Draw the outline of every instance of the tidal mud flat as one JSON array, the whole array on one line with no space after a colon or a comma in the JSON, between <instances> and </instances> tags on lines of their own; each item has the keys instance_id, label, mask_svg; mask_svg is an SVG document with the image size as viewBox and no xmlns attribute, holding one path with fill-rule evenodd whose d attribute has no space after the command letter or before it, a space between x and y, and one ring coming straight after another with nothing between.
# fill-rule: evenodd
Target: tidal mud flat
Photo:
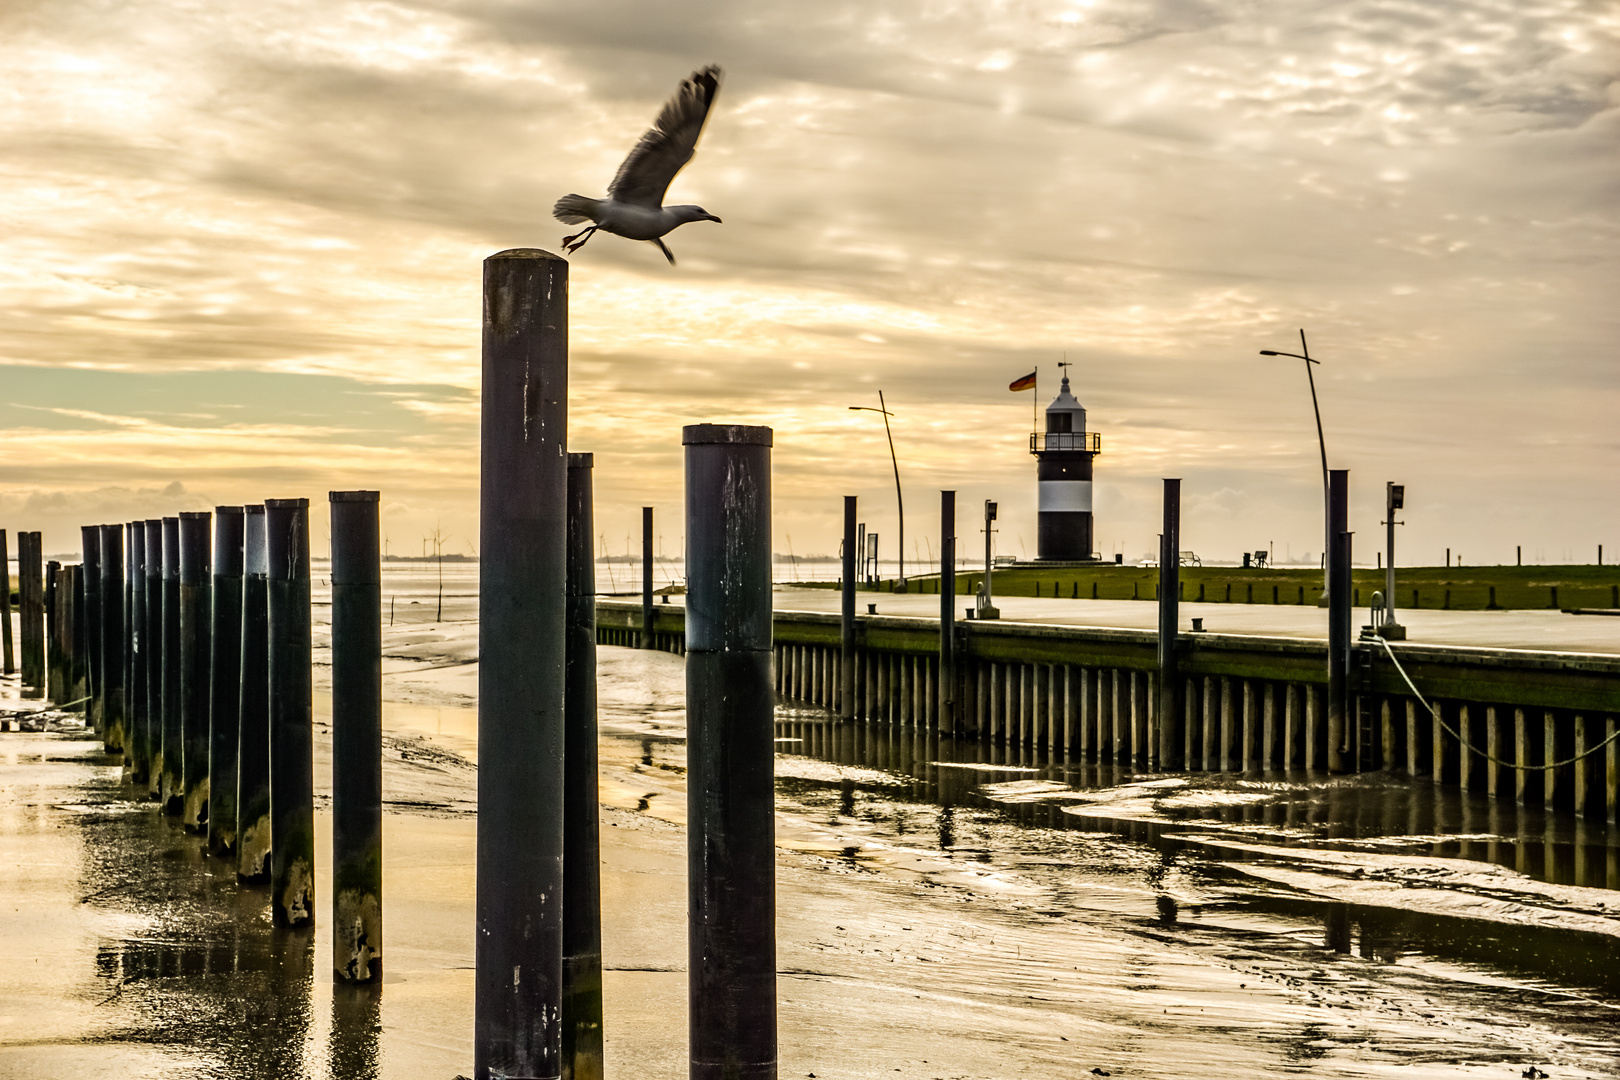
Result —
<instances>
[{"instance_id":1,"label":"tidal mud flat","mask_svg":"<svg viewBox=\"0 0 1620 1080\"><path fill-rule=\"evenodd\" d=\"M997 1077L1283 1075L1517 1076L1533 1065L1557 1078L1620 1074L1619 903L1610 874L1616 841L1559 820L1502 821L1420 784L1301 776L1206 779L1144 776L1090 764L1035 760L885 729L836 725L816 711L778 710L778 984L783 1077ZM441 623L401 618L385 637L385 982L380 991L342 992L329 974L330 746L327 718L317 713L318 917L314 934L272 929L265 893L239 886L175 821L132 799L117 764L74 729L0 733L0 916L0 1076L451 1077L471 1069L477 628L453 595ZM675 1077L686 1074L684 676L679 656L603 647L600 651L606 1052L610 1076ZM317 686L325 660L317 623Z\"/></svg>"}]
</instances>

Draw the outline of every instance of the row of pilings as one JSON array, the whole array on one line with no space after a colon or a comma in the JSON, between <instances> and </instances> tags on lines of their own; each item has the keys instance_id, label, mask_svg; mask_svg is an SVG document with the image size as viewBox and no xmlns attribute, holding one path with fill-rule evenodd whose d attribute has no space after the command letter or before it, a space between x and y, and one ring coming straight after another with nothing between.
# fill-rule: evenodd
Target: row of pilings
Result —
<instances>
[{"instance_id":1,"label":"row of pilings","mask_svg":"<svg viewBox=\"0 0 1620 1080\"><path fill-rule=\"evenodd\" d=\"M79 712L123 766L132 796L157 803L245 885L268 884L272 921L287 928L312 928L316 905L313 758L311 591L308 499L282 499L145 520L82 527L79 564L39 563L39 533L20 533L24 682L35 695ZM333 647L334 974L340 979L367 983L381 979L381 589L376 491L331 492ZM26 584L37 573L44 588Z\"/></svg>"}]
</instances>

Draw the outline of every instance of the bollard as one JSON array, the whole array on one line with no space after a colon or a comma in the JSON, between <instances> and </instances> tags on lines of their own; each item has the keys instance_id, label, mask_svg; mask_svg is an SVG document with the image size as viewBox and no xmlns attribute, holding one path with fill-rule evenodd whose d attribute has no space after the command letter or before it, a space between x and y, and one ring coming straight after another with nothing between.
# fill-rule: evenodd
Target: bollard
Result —
<instances>
[{"instance_id":1,"label":"bollard","mask_svg":"<svg viewBox=\"0 0 1620 1080\"><path fill-rule=\"evenodd\" d=\"M142 646L146 701L146 722L148 746L147 795L155 800L161 796L163 764L163 630L162 607L163 598L162 551L163 526L161 519L146 519L141 522L145 563L143 597Z\"/></svg>"},{"instance_id":2,"label":"bollard","mask_svg":"<svg viewBox=\"0 0 1620 1080\"><path fill-rule=\"evenodd\" d=\"M14 640L11 617L11 589L9 565L9 556L6 530L0 529L0 670L7 676L16 672Z\"/></svg>"},{"instance_id":3,"label":"bollard","mask_svg":"<svg viewBox=\"0 0 1620 1080\"><path fill-rule=\"evenodd\" d=\"M60 668L63 654L59 643L60 615L59 606L60 602L59 581L61 565L59 561L51 560L45 563L43 606L44 610L46 651L45 670L45 688L47 700L59 706L66 700L62 693L63 685Z\"/></svg>"},{"instance_id":4,"label":"bollard","mask_svg":"<svg viewBox=\"0 0 1620 1080\"><path fill-rule=\"evenodd\" d=\"M180 516L180 707L183 751L182 772L182 825L190 831L205 831L209 799L209 729L211 637L211 514L207 512L181 512Z\"/></svg>"},{"instance_id":5,"label":"bollard","mask_svg":"<svg viewBox=\"0 0 1620 1080\"><path fill-rule=\"evenodd\" d=\"M207 836L209 853L224 859L234 854L237 841L237 746L240 726L241 654L244 513L241 506L216 506L211 597L208 728L209 732Z\"/></svg>"},{"instance_id":6,"label":"bollard","mask_svg":"<svg viewBox=\"0 0 1620 1080\"><path fill-rule=\"evenodd\" d=\"M701 424L684 427L688 568L687 629L690 1076L695 1080L774 1080L777 1072L774 838L770 446L773 432L765 427Z\"/></svg>"},{"instance_id":7,"label":"bollard","mask_svg":"<svg viewBox=\"0 0 1620 1080\"><path fill-rule=\"evenodd\" d=\"M161 602L162 620L162 660L161 683L162 770L159 799L166 813L179 815L182 807L184 747L181 702L180 565L180 540L179 517L161 518L162 542Z\"/></svg>"},{"instance_id":8,"label":"bollard","mask_svg":"<svg viewBox=\"0 0 1620 1080\"><path fill-rule=\"evenodd\" d=\"M237 877L244 882L267 882L270 873L271 827L267 581L266 518L264 505L244 506L244 569L241 632L237 793Z\"/></svg>"},{"instance_id":9,"label":"bollard","mask_svg":"<svg viewBox=\"0 0 1620 1080\"><path fill-rule=\"evenodd\" d=\"M147 776L145 764L136 763L136 743L142 739L140 715L145 703L137 699L135 688L136 669L139 659L137 651L138 639L135 602L135 594L144 587L144 581L136 570L134 534L142 530L137 523L126 522L119 527L124 557L122 600L123 606L120 647L123 664L125 731L125 763L130 772L131 790L138 790L140 780Z\"/></svg>"},{"instance_id":10,"label":"bollard","mask_svg":"<svg viewBox=\"0 0 1620 1080\"><path fill-rule=\"evenodd\" d=\"M1329 577L1328 706L1328 765L1330 772L1347 772L1346 752L1349 735L1349 700L1348 683L1352 606L1350 588L1351 539L1347 527L1348 470L1332 470L1330 474L1329 497L1329 534L1331 545L1328 564Z\"/></svg>"},{"instance_id":11,"label":"bollard","mask_svg":"<svg viewBox=\"0 0 1620 1080\"><path fill-rule=\"evenodd\" d=\"M266 500L265 507L267 577L272 918L276 925L294 927L314 926L314 888L312 658L308 499Z\"/></svg>"},{"instance_id":12,"label":"bollard","mask_svg":"<svg viewBox=\"0 0 1620 1080\"><path fill-rule=\"evenodd\" d=\"M600 895L600 872L593 525L592 454L568 454L564 727L563 833L562 1022L561 1076L566 1080L601 1080L604 1072Z\"/></svg>"},{"instance_id":13,"label":"bollard","mask_svg":"<svg viewBox=\"0 0 1620 1080\"><path fill-rule=\"evenodd\" d=\"M102 676L105 690L101 693L103 712L102 723L104 750L122 755L128 764L125 734L126 695L125 680L127 665L124 641L124 562L122 526L104 524L101 528L101 597L100 601Z\"/></svg>"},{"instance_id":14,"label":"bollard","mask_svg":"<svg viewBox=\"0 0 1620 1080\"><path fill-rule=\"evenodd\" d=\"M941 552L939 597L940 601L940 645L938 703L939 712L938 729L942 734L955 734L957 729L956 710L957 685L955 646L955 491L941 491Z\"/></svg>"},{"instance_id":15,"label":"bollard","mask_svg":"<svg viewBox=\"0 0 1620 1080\"><path fill-rule=\"evenodd\" d=\"M81 565L65 566L65 579L67 612L65 633L68 640L68 682L67 695L72 711L88 714L88 689L86 629L84 615L83 582L83 569Z\"/></svg>"},{"instance_id":16,"label":"bollard","mask_svg":"<svg viewBox=\"0 0 1620 1080\"><path fill-rule=\"evenodd\" d=\"M479 727L474 1080L502 1077L559 1077L561 1071L563 688L565 654L567 307L568 264L550 252L517 248L490 256L484 263L481 508Z\"/></svg>"},{"instance_id":17,"label":"bollard","mask_svg":"<svg viewBox=\"0 0 1620 1080\"><path fill-rule=\"evenodd\" d=\"M382 805L381 606L379 493L374 491L330 492L333 791L333 969L336 982L370 982L382 979Z\"/></svg>"},{"instance_id":18,"label":"bollard","mask_svg":"<svg viewBox=\"0 0 1620 1080\"><path fill-rule=\"evenodd\" d=\"M151 733L147 681L146 651L150 644L145 635L147 574L145 551L146 528L144 522L136 521L126 525L126 564L129 668L126 684L132 785L138 797L145 797L151 774Z\"/></svg>"},{"instance_id":19,"label":"bollard","mask_svg":"<svg viewBox=\"0 0 1620 1080\"><path fill-rule=\"evenodd\" d=\"M100 587L100 526L81 526L82 557L82 594L87 666L86 671L87 680L86 725L90 729L98 732L102 730L103 713L101 664L102 654Z\"/></svg>"},{"instance_id":20,"label":"bollard","mask_svg":"<svg viewBox=\"0 0 1620 1080\"><path fill-rule=\"evenodd\" d=\"M653 626L654 611L653 590L653 507L642 507L643 580L642 585L642 622L641 647L646 649L655 648Z\"/></svg>"},{"instance_id":21,"label":"bollard","mask_svg":"<svg viewBox=\"0 0 1620 1080\"><path fill-rule=\"evenodd\" d=\"M1184 768L1184 715L1179 703L1178 691L1181 686L1177 661L1180 583L1179 576L1179 542L1180 479L1165 478L1163 482L1163 522L1160 546L1158 666L1159 670L1157 712L1159 724L1159 744L1157 748L1160 769L1178 771Z\"/></svg>"},{"instance_id":22,"label":"bollard","mask_svg":"<svg viewBox=\"0 0 1620 1080\"><path fill-rule=\"evenodd\" d=\"M24 687L23 697L43 697L45 688L45 672L42 533L25 531L17 533L20 657L21 681Z\"/></svg>"},{"instance_id":23,"label":"bollard","mask_svg":"<svg viewBox=\"0 0 1620 1080\"><path fill-rule=\"evenodd\" d=\"M855 616L856 602L855 589L857 529L857 496L844 496L844 531L841 555L841 642L839 715L841 720L849 721L854 719L856 710L856 633Z\"/></svg>"}]
</instances>

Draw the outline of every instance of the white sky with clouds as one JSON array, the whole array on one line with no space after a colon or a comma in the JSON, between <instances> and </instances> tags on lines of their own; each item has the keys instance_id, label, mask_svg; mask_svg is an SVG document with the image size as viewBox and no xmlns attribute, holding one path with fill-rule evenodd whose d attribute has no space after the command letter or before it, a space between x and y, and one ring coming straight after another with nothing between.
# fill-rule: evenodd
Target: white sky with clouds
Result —
<instances>
[{"instance_id":1,"label":"white sky with clouds","mask_svg":"<svg viewBox=\"0 0 1620 1080\"><path fill-rule=\"evenodd\" d=\"M0 19L0 527L46 529L48 551L73 545L78 524L358 486L381 488L392 550L411 552L437 523L463 551L476 535L480 259L507 246L558 247L549 207L565 191L597 195L681 76L712 60L727 76L698 155L669 193L723 217L672 233L675 269L652 247L601 234L573 259L571 445L595 452L598 516L607 549L621 552L645 502L657 506L665 552L680 550L681 425L711 419L774 426L777 550L835 551L842 493L861 494L866 520L893 537L893 484L878 418L846 408L888 396L908 494L908 548L937 546L937 489L958 488L964 538L984 496L1003 503L1002 551L1034 553L1034 467L1026 449L1031 401L1004 386L1040 363L1044 407L1064 351L1105 452L1097 464L1098 545L1134 559L1154 549L1159 476L1184 477L1184 546L1214 558L1275 542L1278 554L1320 551L1320 471L1300 365L1257 356L1311 335L1332 465L1350 468L1359 552L1371 559L1386 478L1409 485L1402 561L1499 560L1589 561L1604 541L1620 556L1619 468L1620 12L1609 4L1517 2L1196 3L1191 0L997 3L573 2L111 2L9 0Z\"/></svg>"}]
</instances>

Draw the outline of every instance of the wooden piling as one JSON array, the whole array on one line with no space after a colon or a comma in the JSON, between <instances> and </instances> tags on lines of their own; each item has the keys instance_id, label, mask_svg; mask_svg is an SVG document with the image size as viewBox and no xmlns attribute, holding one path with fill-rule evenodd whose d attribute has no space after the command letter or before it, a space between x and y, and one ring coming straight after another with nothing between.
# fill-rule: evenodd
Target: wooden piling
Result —
<instances>
[{"instance_id":1,"label":"wooden piling","mask_svg":"<svg viewBox=\"0 0 1620 1080\"><path fill-rule=\"evenodd\" d=\"M209 801L211 617L211 538L212 516L210 512L181 512L179 524L180 536L179 630L180 640L180 710L183 750L181 823L191 831L205 831Z\"/></svg>"},{"instance_id":2,"label":"wooden piling","mask_svg":"<svg viewBox=\"0 0 1620 1080\"><path fill-rule=\"evenodd\" d=\"M244 508L243 585L239 676L237 790L237 875L244 882L268 882L270 874L271 835L268 584L268 559L266 547L266 517L264 505L248 505Z\"/></svg>"},{"instance_id":3,"label":"wooden piling","mask_svg":"<svg viewBox=\"0 0 1620 1080\"><path fill-rule=\"evenodd\" d=\"M228 859L234 867L238 832L238 750L241 720L240 716L245 514L241 506L216 506L214 513L214 534L211 593L209 681L209 795L207 819L208 849L215 857Z\"/></svg>"},{"instance_id":4,"label":"wooden piling","mask_svg":"<svg viewBox=\"0 0 1620 1080\"><path fill-rule=\"evenodd\" d=\"M308 498L265 501L267 574L271 853L271 908L274 924L285 927L313 927L315 888L313 793L312 641L311 637L309 507Z\"/></svg>"}]
</instances>

